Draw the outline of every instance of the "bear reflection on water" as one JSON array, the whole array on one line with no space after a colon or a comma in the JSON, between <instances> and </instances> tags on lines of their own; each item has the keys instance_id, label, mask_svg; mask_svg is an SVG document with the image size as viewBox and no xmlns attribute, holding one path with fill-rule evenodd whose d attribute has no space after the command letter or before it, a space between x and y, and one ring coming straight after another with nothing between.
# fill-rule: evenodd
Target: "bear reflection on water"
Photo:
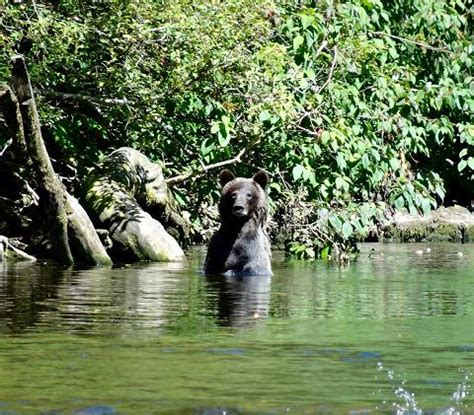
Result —
<instances>
[{"instance_id":1,"label":"bear reflection on water","mask_svg":"<svg viewBox=\"0 0 474 415\"><path fill-rule=\"evenodd\" d=\"M205 261L204 272L208 275L223 274L227 276L242 276L271 275L271 265L270 260L271 256L269 239L266 232L267 206L265 191L269 178L267 174L262 169L251 178L236 177L230 170L222 170L219 177L222 188L221 198L219 203L220 227L211 239Z\"/></svg>"},{"instance_id":2,"label":"bear reflection on water","mask_svg":"<svg viewBox=\"0 0 474 415\"><path fill-rule=\"evenodd\" d=\"M207 276L207 278L210 288L218 293L217 301L218 321L221 326L240 327L248 327L257 324L259 320L266 318L269 314L269 310L271 287L271 276Z\"/></svg>"}]
</instances>

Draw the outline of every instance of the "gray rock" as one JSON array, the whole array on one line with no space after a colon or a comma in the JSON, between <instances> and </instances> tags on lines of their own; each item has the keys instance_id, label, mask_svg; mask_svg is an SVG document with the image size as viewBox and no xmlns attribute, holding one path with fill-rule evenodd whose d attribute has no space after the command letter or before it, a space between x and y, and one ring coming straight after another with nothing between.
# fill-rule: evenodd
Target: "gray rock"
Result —
<instances>
[{"instance_id":1,"label":"gray rock","mask_svg":"<svg viewBox=\"0 0 474 415\"><path fill-rule=\"evenodd\" d=\"M405 211L395 213L391 220L386 223L383 229L383 239L387 241L408 242L433 241L468 242L474 242L474 214L467 209L460 206L456 205L449 207L441 207L433 211L426 215L412 214Z\"/></svg>"}]
</instances>

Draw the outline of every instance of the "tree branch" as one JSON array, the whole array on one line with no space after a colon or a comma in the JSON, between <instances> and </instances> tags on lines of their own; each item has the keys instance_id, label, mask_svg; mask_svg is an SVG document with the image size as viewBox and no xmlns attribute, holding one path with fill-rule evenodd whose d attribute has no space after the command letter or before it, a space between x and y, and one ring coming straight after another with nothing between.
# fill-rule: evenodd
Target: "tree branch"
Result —
<instances>
[{"instance_id":1,"label":"tree branch","mask_svg":"<svg viewBox=\"0 0 474 415\"><path fill-rule=\"evenodd\" d=\"M244 148L242 148L236 156L230 159L208 165L204 165L201 161L201 168L191 171L187 173L172 177L165 180L168 185L174 185L183 182L187 180L207 173L208 171L226 166L241 162L242 157L257 144L262 138L262 136L258 136L247 144ZM277 127L272 127L267 133L267 135L274 131Z\"/></svg>"},{"instance_id":2,"label":"tree branch","mask_svg":"<svg viewBox=\"0 0 474 415\"><path fill-rule=\"evenodd\" d=\"M52 91L48 91L40 89L35 89L35 93L42 96L46 98L55 99L72 103L84 103L97 106L101 105L114 106L114 105L121 106L128 105L132 103L131 101L125 98L121 99L115 98L98 98L91 96L80 94L67 93Z\"/></svg>"},{"instance_id":3,"label":"tree branch","mask_svg":"<svg viewBox=\"0 0 474 415\"><path fill-rule=\"evenodd\" d=\"M318 137L321 135L319 132L310 130L306 128L301 126L301 125L296 122L291 124L292 125L296 128L308 134L309 135L313 136Z\"/></svg>"},{"instance_id":4,"label":"tree branch","mask_svg":"<svg viewBox=\"0 0 474 415\"><path fill-rule=\"evenodd\" d=\"M372 35L389 37L396 40L416 45L429 50L445 53L452 53L451 51L446 48L440 47L435 47L426 43L417 41L410 39L391 34L384 32L378 31L374 31L376 32L370 32Z\"/></svg>"},{"instance_id":5,"label":"tree branch","mask_svg":"<svg viewBox=\"0 0 474 415\"><path fill-rule=\"evenodd\" d=\"M320 87L319 88L317 92L319 94L325 88L326 88L332 79L333 74L336 64L337 60L338 52L337 46L334 47L334 51L333 60L330 69L328 77L322 86Z\"/></svg>"}]
</instances>

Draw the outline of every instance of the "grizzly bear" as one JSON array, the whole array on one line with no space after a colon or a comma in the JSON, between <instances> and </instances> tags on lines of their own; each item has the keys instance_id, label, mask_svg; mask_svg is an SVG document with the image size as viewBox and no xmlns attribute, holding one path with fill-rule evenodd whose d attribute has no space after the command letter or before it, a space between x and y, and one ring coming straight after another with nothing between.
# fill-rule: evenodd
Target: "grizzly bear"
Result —
<instances>
[{"instance_id":1,"label":"grizzly bear","mask_svg":"<svg viewBox=\"0 0 474 415\"><path fill-rule=\"evenodd\" d=\"M262 170L258 171L252 178L246 178L236 177L231 171L224 169L219 175L222 191L219 204L220 222L220 227L211 239L205 261L204 272L209 275L222 274L230 276L265 275L271 275L270 250L270 243L265 228L267 217L267 206L265 189L269 180L267 173Z\"/></svg>"}]
</instances>

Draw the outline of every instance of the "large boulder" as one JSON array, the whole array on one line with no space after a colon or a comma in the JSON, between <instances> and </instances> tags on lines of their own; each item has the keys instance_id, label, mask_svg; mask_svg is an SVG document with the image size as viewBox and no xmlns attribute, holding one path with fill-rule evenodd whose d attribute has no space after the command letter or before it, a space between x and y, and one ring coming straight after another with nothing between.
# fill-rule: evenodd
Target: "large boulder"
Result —
<instances>
[{"instance_id":1,"label":"large boulder","mask_svg":"<svg viewBox=\"0 0 474 415\"><path fill-rule=\"evenodd\" d=\"M407 242L432 241L469 242L474 242L474 214L467 209L460 206L457 205L449 207L441 207L433 211L426 215L410 214L407 212L397 212L385 226L383 232L383 239L388 241Z\"/></svg>"}]
</instances>

